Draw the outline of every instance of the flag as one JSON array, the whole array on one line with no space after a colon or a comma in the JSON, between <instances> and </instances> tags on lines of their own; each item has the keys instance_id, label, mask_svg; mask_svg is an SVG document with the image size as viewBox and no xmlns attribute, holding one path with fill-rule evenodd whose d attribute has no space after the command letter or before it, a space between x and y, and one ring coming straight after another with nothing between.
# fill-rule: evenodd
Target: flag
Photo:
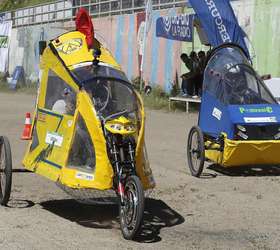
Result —
<instances>
[{"instance_id":1,"label":"flag","mask_svg":"<svg viewBox=\"0 0 280 250\"><path fill-rule=\"evenodd\" d=\"M245 40L246 34L239 25L236 17L232 8L229 0L189 0L192 7L196 13L207 35L209 43L214 47L216 47L224 43L233 43L237 44L243 48L249 58L249 52Z\"/></svg>"},{"instance_id":2,"label":"flag","mask_svg":"<svg viewBox=\"0 0 280 250\"><path fill-rule=\"evenodd\" d=\"M76 21L75 19L76 26L76 30L82 33L86 36L86 43L87 41L88 48L92 48L93 44L94 32L93 24L91 19L86 9L82 8L80 8L76 16Z\"/></svg>"}]
</instances>

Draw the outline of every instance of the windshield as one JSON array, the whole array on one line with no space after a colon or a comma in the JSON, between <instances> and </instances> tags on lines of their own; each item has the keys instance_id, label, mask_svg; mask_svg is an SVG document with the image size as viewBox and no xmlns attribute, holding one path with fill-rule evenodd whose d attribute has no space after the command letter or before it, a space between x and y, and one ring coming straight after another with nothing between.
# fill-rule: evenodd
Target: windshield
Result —
<instances>
[{"instance_id":1,"label":"windshield","mask_svg":"<svg viewBox=\"0 0 280 250\"><path fill-rule=\"evenodd\" d=\"M87 81L84 85L84 87L87 92L92 100L96 110L99 116L106 118L112 115L125 111L125 115L126 114L134 118L136 117L132 114L138 112L138 104L137 97L131 86L127 83L120 80L115 79L111 78L97 78Z\"/></svg>"},{"instance_id":2,"label":"windshield","mask_svg":"<svg viewBox=\"0 0 280 250\"><path fill-rule=\"evenodd\" d=\"M127 78L123 72L114 68L108 66L100 65L103 63L100 63L97 67L93 67L90 63L88 66L84 66L75 68L72 72L77 79L78 79L79 83L81 86L86 82L94 78L100 77L101 78L112 78L117 79L128 82Z\"/></svg>"},{"instance_id":3,"label":"windshield","mask_svg":"<svg viewBox=\"0 0 280 250\"><path fill-rule=\"evenodd\" d=\"M106 118L114 114L125 111L128 116L134 117L133 112L136 114L138 110L138 100L136 95L131 85L123 72L114 68L104 65L101 62L96 68L90 65L74 68L72 72L78 80L80 86L84 87L87 92L92 100L98 115L103 118Z\"/></svg>"},{"instance_id":4,"label":"windshield","mask_svg":"<svg viewBox=\"0 0 280 250\"><path fill-rule=\"evenodd\" d=\"M228 69L235 65L240 64L246 64L250 65L248 60L244 54L240 49L240 48L232 46L233 47L229 46L230 47L222 47L216 50L215 49L212 55L211 55L204 73L204 77L203 88L210 91L211 92L215 92L219 86L217 86L219 82L227 71L228 71Z\"/></svg>"},{"instance_id":5,"label":"windshield","mask_svg":"<svg viewBox=\"0 0 280 250\"><path fill-rule=\"evenodd\" d=\"M238 64L229 68L226 72L223 79L220 82L221 88L219 92L219 98L223 102L227 104L265 104L269 103L272 104L276 102L272 95L261 80L257 76L253 69L249 66L244 64Z\"/></svg>"}]
</instances>

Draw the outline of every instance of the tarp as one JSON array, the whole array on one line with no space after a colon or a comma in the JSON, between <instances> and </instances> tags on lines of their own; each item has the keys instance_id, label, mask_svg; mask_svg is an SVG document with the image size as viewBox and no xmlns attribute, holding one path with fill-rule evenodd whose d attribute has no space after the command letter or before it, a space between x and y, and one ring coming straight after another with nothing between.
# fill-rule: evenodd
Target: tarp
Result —
<instances>
[{"instance_id":1,"label":"tarp","mask_svg":"<svg viewBox=\"0 0 280 250\"><path fill-rule=\"evenodd\" d=\"M180 14L182 15L173 16L159 17L156 22L156 36L158 37L162 37L173 40L186 41L191 42L193 39L193 25L194 15Z\"/></svg>"},{"instance_id":2,"label":"tarp","mask_svg":"<svg viewBox=\"0 0 280 250\"><path fill-rule=\"evenodd\" d=\"M239 25L236 17L232 8L229 0L189 0L189 2L196 13L207 35L210 44L214 47L218 46L224 43L235 43L242 47L245 51L249 58L249 52L244 39L246 35L245 33Z\"/></svg>"},{"instance_id":3,"label":"tarp","mask_svg":"<svg viewBox=\"0 0 280 250\"><path fill-rule=\"evenodd\" d=\"M12 21L4 21L1 17L0 19L0 72L4 73L8 71L8 62L9 46L9 42L11 35L12 25Z\"/></svg>"}]
</instances>

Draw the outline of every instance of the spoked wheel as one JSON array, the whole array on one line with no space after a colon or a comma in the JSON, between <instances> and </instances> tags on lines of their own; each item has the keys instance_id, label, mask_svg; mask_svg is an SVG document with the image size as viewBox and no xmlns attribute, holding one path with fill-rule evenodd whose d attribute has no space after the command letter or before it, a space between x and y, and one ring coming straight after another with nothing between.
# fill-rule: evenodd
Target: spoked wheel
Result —
<instances>
[{"instance_id":1,"label":"spoked wheel","mask_svg":"<svg viewBox=\"0 0 280 250\"><path fill-rule=\"evenodd\" d=\"M144 210L144 194L141 182L137 176L133 175L134 176L129 176L125 184L124 191L124 204L120 206L120 220L121 230L124 238L128 240L132 240L140 228L143 216Z\"/></svg>"},{"instance_id":2,"label":"spoked wheel","mask_svg":"<svg viewBox=\"0 0 280 250\"><path fill-rule=\"evenodd\" d=\"M203 170L205 158L205 152L204 139L203 134L200 128L196 126L195 126L191 128L191 129L188 136L187 155L188 159L188 164L192 175L199 178Z\"/></svg>"},{"instance_id":3,"label":"spoked wheel","mask_svg":"<svg viewBox=\"0 0 280 250\"><path fill-rule=\"evenodd\" d=\"M0 139L0 204L4 206L6 206L9 200L11 191L12 177L12 161L11 150L8 138L4 136L1 136Z\"/></svg>"}]
</instances>

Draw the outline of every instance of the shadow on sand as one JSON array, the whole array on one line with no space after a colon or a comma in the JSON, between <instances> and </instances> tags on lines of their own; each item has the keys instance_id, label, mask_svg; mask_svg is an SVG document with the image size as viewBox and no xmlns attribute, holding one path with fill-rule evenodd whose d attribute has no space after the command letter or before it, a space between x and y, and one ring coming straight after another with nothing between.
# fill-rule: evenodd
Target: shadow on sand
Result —
<instances>
[{"instance_id":1,"label":"shadow on sand","mask_svg":"<svg viewBox=\"0 0 280 250\"><path fill-rule=\"evenodd\" d=\"M29 200L17 199L12 199L8 202L7 207L12 208L29 208L34 206L35 204L35 203Z\"/></svg>"},{"instance_id":2,"label":"shadow on sand","mask_svg":"<svg viewBox=\"0 0 280 250\"><path fill-rule=\"evenodd\" d=\"M206 169L209 169L221 174L229 176L245 177L256 176L262 177L263 176L280 176L280 166L246 166L234 167L226 168L216 164L212 164Z\"/></svg>"},{"instance_id":3,"label":"shadow on sand","mask_svg":"<svg viewBox=\"0 0 280 250\"><path fill-rule=\"evenodd\" d=\"M40 203L43 208L57 215L73 222L75 222L85 227L106 229L119 228L118 208L118 204L94 205L87 205L76 202L74 199L66 199L62 200L53 200ZM149 243L161 241L160 232L162 228L175 226L184 222L184 218L165 203L163 201L154 199L146 198L144 217L142 226L135 240L138 242L144 242Z\"/></svg>"}]
</instances>

